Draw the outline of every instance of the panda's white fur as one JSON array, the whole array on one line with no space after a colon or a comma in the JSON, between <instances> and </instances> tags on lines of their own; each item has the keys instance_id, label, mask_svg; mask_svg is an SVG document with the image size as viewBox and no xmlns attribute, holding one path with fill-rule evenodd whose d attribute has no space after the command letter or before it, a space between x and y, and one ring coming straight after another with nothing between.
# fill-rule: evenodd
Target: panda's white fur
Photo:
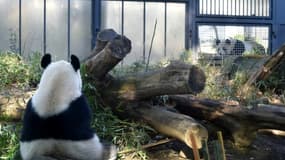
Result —
<instances>
[{"instance_id":1,"label":"panda's white fur","mask_svg":"<svg viewBox=\"0 0 285 160\"><path fill-rule=\"evenodd\" d=\"M103 154L103 146L100 142L99 139L95 133L94 136L91 140L74 141L49 139L47 140L40 139L42 140L37 140L30 142L21 142L20 145L20 151L23 159L26 160L36 160L36 157L49 156L49 155L61 157L66 157L74 159L83 160L102 160ZM117 154L115 153L110 153L113 154Z\"/></svg>"},{"instance_id":2,"label":"panda's white fur","mask_svg":"<svg viewBox=\"0 0 285 160\"><path fill-rule=\"evenodd\" d=\"M80 71L75 72L71 64L63 60L61 61L54 62L48 65L48 66L43 73L40 83L36 92L32 98L32 102L37 113L42 117L48 117L59 113L63 111L68 108L68 104L75 99L81 95L82 83Z\"/></svg>"},{"instance_id":3,"label":"panda's white fur","mask_svg":"<svg viewBox=\"0 0 285 160\"><path fill-rule=\"evenodd\" d=\"M57 115L63 112L68 109L70 102L76 99L82 95L81 88L82 90L82 81L79 69L75 70L73 65L65 61L58 61L49 64L45 69L41 78L38 88L33 96L31 100L32 107L35 113L40 117L44 119ZM100 141L97 135L94 132L94 136L90 139L84 140L65 140L49 138L50 139L37 139L29 141L20 141L20 152L23 160L31 160L40 159L36 157L47 157L45 159L53 159L49 157L50 155L54 156L65 157L80 160L102 160L105 155L104 146ZM116 147L112 145L109 152L109 159L116 159Z\"/></svg>"}]
</instances>

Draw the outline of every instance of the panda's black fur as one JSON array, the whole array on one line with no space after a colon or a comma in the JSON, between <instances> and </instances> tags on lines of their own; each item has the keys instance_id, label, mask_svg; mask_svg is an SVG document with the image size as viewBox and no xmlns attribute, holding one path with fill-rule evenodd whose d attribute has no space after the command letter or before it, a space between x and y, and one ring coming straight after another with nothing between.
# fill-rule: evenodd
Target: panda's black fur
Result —
<instances>
[{"instance_id":1,"label":"panda's black fur","mask_svg":"<svg viewBox=\"0 0 285 160\"><path fill-rule=\"evenodd\" d=\"M24 118L24 125L21 137L21 141L30 141L38 139L48 139L53 138L51 139L72 140L86 140L92 138L94 133L92 129L90 128L91 124L91 112L86 101L85 97L83 95L71 102L67 110L57 115L46 118L40 117L35 111L32 106L32 101L30 100L27 105Z\"/></svg>"},{"instance_id":2,"label":"panda's black fur","mask_svg":"<svg viewBox=\"0 0 285 160\"><path fill-rule=\"evenodd\" d=\"M80 69L80 63L78 58L74 55L71 56L71 63L64 61L59 61L52 63L50 54L45 54L41 61L41 65L44 70L39 86L32 98L28 101L23 120L23 127L20 140L20 149L21 155L24 160L33 160L44 159L48 160L55 156L64 157L69 159L86 160L91 160L116 159L116 147L112 145L111 146L106 146L102 144L97 136L91 128L91 113L92 113L85 97L81 92L82 82L79 69Z\"/></svg>"},{"instance_id":3,"label":"panda's black fur","mask_svg":"<svg viewBox=\"0 0 285 160\"><path fill-rule=\"evenodd\" d=\"M237 39L235 39L229 38L231 39L227 39L223 41L222 41L218 39L217 39L215 43L216 43L216 46L218 54L223 55L242 55L245 51L245 46L243 42Z\"/></svg>"}]
</instances>

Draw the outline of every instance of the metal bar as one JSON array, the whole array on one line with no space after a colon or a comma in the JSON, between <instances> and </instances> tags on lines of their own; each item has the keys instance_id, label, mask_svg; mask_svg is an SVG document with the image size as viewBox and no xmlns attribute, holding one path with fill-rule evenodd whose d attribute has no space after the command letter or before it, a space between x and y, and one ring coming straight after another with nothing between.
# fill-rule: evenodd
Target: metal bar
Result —
<instances>
[{"instance_id":1,"label":"metal bar","mask_svg":"<svg viewBox=\"0 0 285 160\"><path fill-rule=\"evenodd\" d=\"M273 8L269 5L268 1L269 3L270 0L266 0L266 13L268 16L270 12L268 11L272 9L269 8ZM273 1L271 1L271 2L272 2ZM272 3L271 4L272 6Z\"/></svg>"},{"instance_id":2,"label":"metal bar","mask_svg":"<svg viewBox=\"0 0 285 160\"><path fill-rule=\"evenodd\" d=\"M184 3L186 4L185 11L185 25L186 23L185 28L185 32L184 30L185 35L184 37L185 41L185 45L184 46L186 50L187 48L187 51L190 47L191 39L193 37L189 37L192 36L191 33L190 20L190 15L191 17L190 13L191 14L189 10L190 10L190 5L194 3L189 4L191 3L190 2L186 2L188 3ZM192 22L194 21L193 19ZM196 8L198 8L197 6Z\"/></svg>"},{"instance_id":3,"label":"metal bar","mask_svg":"<svg viewBox=\"0 0 285 160\"><path fill-rule=\"evenodd\" d=\"M67 17L68 15L67 20L67 59L69 62L70 52L70 0L68 0L68 10L67 13L68 11Z\"/></svg>"},{"instance_id":4,"label":"metal bar","mask_svg":"<svg viewBox=\"0 0 285 160\"><path fill-rule=\"evenodd\" d=\"M21 35L22 29L22 4L21 0L19 0L19 38L18 36L19 40L19 54L22 55L22 51L21 44L22 46L21 42L21 38L22 34Z\"/></svg>"},{"instance_id":5,"label":"metal bar","mask_svg":"<svg viewBox=\"0 0 285 160\"><path fill-rule=\"evenodd\" d=\"M91 50L95 47L96 43L96 39L97 35L100 30L101 22L101 0L92 0L90 8L92 12L91 21L92 21L91 25L92 35L91 47L90 50Z\"/></svg>"},{"instance_id":6,"label":"metal bar","mask_svg":"<svg viewBox=\"0 0 285 160\"><path fill-rule=\"evenodd\" d=\"M145 54L146 50L146 0L144 0L143 9L143 61L145 64L146 56L146 52Z\"/></svg>"},{"instance_id":7,"label":"metal bar","mask_svg":"<svg viewBox=\"0 0 285 160\"><path fill-rule=\"evenodd\" d=\"M121 12L122 15L121 19L122 23L121 30L121 34L124 35L124 0L122 0L121 3L122 7Z\"/></svg>"},{"instance_id":8,"label":"metal bar","mask_svg":"<svg viewBox=\"0 0 285 160\"><path fill-rule=\"evenodd\" d=\"M219 2L221 1L214 1L215 3L215 15L218 15L218 10Z\"/></svg>"},{"instance_id":9,"label":"metal bar","mask_svg":"<svg viewBox=\"0 0 285 160\"><path fill-rule=\"evenodd\" d=\"M43 30L43 54L46 54L46 0L44 0L44 20L43 24L44 22L43 27L44 27Z\"/></svg>"},{"instance_id":10,"label":"metal bar","mask_svg":"<svg viewBox=\"0 0 285 160\"><path fill-rule=\"evenodd\" d=\"M208 14L211 15L212 15L212 3L213 5L212 0L208 0Z\"/></svg>"},{"instance_id":11,"label":"metal bar","mask_svg":"<svg viewBox=\"0 0 285 160\"><path fill-rule=\"evenodd\" d=\"M258 16L258 11L257 0L254 0L254 12L255 16Z\"/></svg>"},{"instance_id":12,"label":"metal bar","mask_svg":"<svg viewBox=\"0 0 285 160\"><path fill-rule=\"evenodd\" d=\"M239 4L238 2L239 6L239 16L242 16L242 0L239 0Z\"/></svg>"},{"instance_id":13,"label":"metal bar","mask_svg":"<svg viewBox=\"0 0 285 160\"><path fill-rule=\"evenodd\" d=\"M219 5L217 4L221 1L214 1L215 3L215 15L219 14L218 13L218 9Z\"/></svg>"},{"instance_id":14,"label":"metal bar","mask_svg":"<svg viewBox=\"0 0 285 160\"><path fill-rule=\"evenodd\" d=\"M253 16L254 12L255 14L254 9L254 0L251 0L251 12L250 16Z\"/></svg>"},{"instance_id":15,"label":"metal bar","mask_svg":"<svg viewBox=\"0 0 285 160\"><path fill-rule=\"evenodd\" d=\"M203 14L203 0L198 0L199 5L198 3L199 7L199 13L198 11L199 15Z\"/></svg>"},{"instance_id":16,"label":"metal bar","mask_svg":"<svg viewBox=\"0 0 285 160\"><path fill-rule=\"evenodd\" d=\"M242 15L243 16L245 16L245 0L243 0Z\"/></svg>"},{"instance_id":17,"label":"metal bar","mask_svg":"<svg viewBox=\"0 0 285 160\"><path fill-rule=\"evenodd\" d=\"M227 11L226 15L230 15L228 14L229 10L228 12L229 5L227 0L226 0L227 2L227 6L226 4Z\"/></svg>"},{"instance_id":18,"label":"metal bar","mask_svg":"<svg viewBox=\"0 0 285 160\"><path fill-rule=\"evenodd\" d=\"M232 14L236 16L237 14L237 4L236 0L234 0L233 5L233 11L234 13Z\"/></svg>"},{"instance_id":19,"label":"metal bar","mask_svg":"<svg viewBox=\"0 0 285 160\"><path fill-rule=\"evenodd\" d=\"M222 14L223 16L225 11L224 6L224 0L222 0ZM221 13L221 12L220 11L220 13Z\"/></svg>"},{"instance_id":20,"label":"metal bar","mask_svg":"<svg viewBox=\"0 0 285 160\"><path fill-rule=\"evenodd\" d=\"M261 0L261 5L262 3L261 8L262 6L261 11L261 16L265 16L264 13L264 0Z\"/></svg>"},{"instance_id":21,"label":"metal bar","mask_svg":"<svg viewBox=\"0 0 285 160\"><path fill-rule=\"evenodd\" d=\"M246 8L247 12L247 16L251 15L250 14L250 1L252 0L247 0L247 7Z\"/></svg>"},{"instance_id":22,"label":"metal bar","mask_svg":"<svg viewBox=\"0 0 285 160\"><path fill-rule=\"evenodd\" d=\"M164 5L165 3L164 7L165 5L164 14L164 57L166 57L166 52L167 38L167 4L166 0L165 0Z\"/></svg>"},{"instance_id":23,"label":"metal bar","mask_svg":"<svg viewBox=\"0 0 285 160\"><path fill-rule=\"evenodd\" d=\"M210 0L206 0L209 1L207 3L208 7L207 5L208 10L207 8L208 11L208 13L207 11L208 15L211 15L212 11L212 1Z\"/></svg>"}]
</instances>

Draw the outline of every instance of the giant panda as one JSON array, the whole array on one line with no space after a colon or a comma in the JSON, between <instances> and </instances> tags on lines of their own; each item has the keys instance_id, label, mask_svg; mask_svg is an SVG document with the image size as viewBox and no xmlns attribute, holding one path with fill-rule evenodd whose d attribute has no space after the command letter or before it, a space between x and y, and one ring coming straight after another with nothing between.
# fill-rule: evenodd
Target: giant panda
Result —
<instances>
[{"instance_id":1,"label":"giant panda","mask_svg":"<svg viewBox=\"0 0 285 160\"><path fill-rule=\"evenodd\" d=\"M228 39L222 40L222 41L218 39L216 41L216 45L217 53L220 55L242 55L245 51L245 46L243 42L237 39L230 38Z\"/></svg>"},{"instance_id":2,"label":"giant panda","mask_svg":"<svg viewBox=\"0 0 285 160\"><path fill-rule=\"evenodd\" d=\"M105 145L101 143L97 135L93 131L90 126L91 120L91 111L85 98L81 91L82 87L82 81L80 73L80 61L75 55L71 55L71 63L63 60L55 62L51 62L51 54L45 54L42 58L41 65L44 70L40 82L36 91L32 98L28 101L23 120L23 127L20 140L20 152L23 160L54 159L51 157L64 157L68 159L85 160L91 160L116 159L116 147L113 145L107 149Z\"/></svg>"}]
</instances>

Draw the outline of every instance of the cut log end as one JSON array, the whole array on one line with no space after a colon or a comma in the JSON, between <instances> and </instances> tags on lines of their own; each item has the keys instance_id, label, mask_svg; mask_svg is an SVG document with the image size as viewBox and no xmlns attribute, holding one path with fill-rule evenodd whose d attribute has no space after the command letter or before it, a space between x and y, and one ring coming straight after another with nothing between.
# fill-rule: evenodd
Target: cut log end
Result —
<instances>
[{"instance_id":1,"label":"cut log end","mask_svg":"<svg viewBox=\"0 0 285 160\"><path fill-rule=\"evenodd\" d=\"M203 91L203 90L205 86L206 80L206 76L202 69L200 69L200 68L196 66L192 66L190 69L189 78L188 82L192 92L194 93L198 93L202 91Z\"/></svg>"},{"instance_id":2,"label":"cut log end","mask_svg":"<svg viewBox=\"0 0 285 160\"><path fill-rule=\"evenodd\" d=\"M114 57L115 57L121 60L122 59L131 51L131 42L127 37L118 35L112 42L107 45L107 48L109 48Z\"/></svg>"},{"instance_id":3,"label":"cut log end","mask_svg":"<svg viewBox=\"0 0 285 160\"><path fill-rule=\"evenodd\" d=\"M113 29L105 29L98 33L97 38L97 40L104 42L107 42L112 40L116 38L118 35Z\"/></svg>"},{"instance_id":4,"label":"cut log end","mask_svg":"<svg viewBox=\"0 0 285 160\"><path fill-rule=\"evenodd\" d=\"M195 124L195 125L186 130L185 136L183 140L189 147L194 148L195 148L194 146L198 147L197 148L197 149L201 149L202 147L202 142L206 140L207 142L208 138L208 133L206 128L199 124ZM194 137L194 142L193 140ZM195 143L197 144L194 144Z\"/></svg>"}]
</instances>

